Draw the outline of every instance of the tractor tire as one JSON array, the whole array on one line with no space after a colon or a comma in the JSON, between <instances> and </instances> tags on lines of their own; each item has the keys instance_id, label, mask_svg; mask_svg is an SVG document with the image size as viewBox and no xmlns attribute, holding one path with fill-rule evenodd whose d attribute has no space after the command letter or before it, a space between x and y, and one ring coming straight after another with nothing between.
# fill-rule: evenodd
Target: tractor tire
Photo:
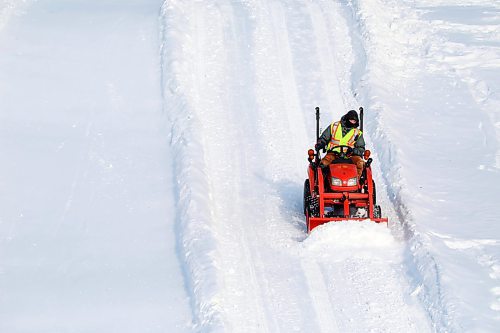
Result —
<instances>
[{"instance_id":1,"label":"tractor tire","mask_svg":"<svg viewBox=\"0 0 500 333\"><path fill-rule=\"evenodd\" d=\"M376 218L380 218L382 217L382 213L381 208L379 205L375 205L374 208L374 217Z\"/></svg>"},{"instance_id":2,"label":"tractor tire","mask_svg":"<svg viewBox=\"0 0 500 333\"><path fill-rule=\"evenodd\" d=\"M373 204L376 205L376 188L375 183L372 179L373 189Z\"/></svg>"},{"instance_id":3,"label":"tractor tire","mask_svg":"<svg viewBox=\"0 0 500 333\"><path fill-rule=\"evenodd\" d=\"M310 216L314 217L318 217L319 215L319 201L317 197L314 197L313 199L312 197L309 203L309 208Z\"/></svg>"},{"instance_id":4,"label":"tractor tire","mask_svg":"<svg viewBox=\"0 0 500 333\"><path fill-rule=\"evenodd\" d=\"M309 179L306 179L304 185L303 205L303 211L305 216L308 211L311 199L310 190L310 184Z\"/></svg>"},{"instance_id":5,"label":"tractor tire","mask_svg":"<svg viewBox=\"0 0 500 333\"><path fill-rule=\"evenodd\" d=\"M315 217L319 216L319 203L317 198L315 198L311 197L310 190L310 184L309 179L306 179L304 185L304 194L303 205L304 215L308 214L310 216Z\"/></svg>"}]
</instances>

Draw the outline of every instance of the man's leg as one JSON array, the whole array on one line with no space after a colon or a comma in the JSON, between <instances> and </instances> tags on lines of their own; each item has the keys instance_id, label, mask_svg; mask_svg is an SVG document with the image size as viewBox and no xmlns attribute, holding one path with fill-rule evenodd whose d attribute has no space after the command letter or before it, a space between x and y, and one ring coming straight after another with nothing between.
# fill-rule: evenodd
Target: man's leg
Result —
<instances>
[{"instance_id":1,"label":"man's leg","mask_svg":"<svg viewBox=\"0 0 500 333\"><path fill-rule=\"evenodd\" d=\"M355 155L354 155L350 157L351 161L356 165L358 174L358 178L361 177L361 176L365 163L362 157Z\"/></svg>"},{"instance_id":2,"label":"man's leg","mask_svg":"<svg viewBox=\"0 0 500 333\"><path fill-rule=\"evenodd\" d=\"M329 174L329 170L328 166L332 163L333 160L335 160L335 154L330 152L324 156L320 162L320 167L322 172L323 178L323 180L327 178ZM327 181L324 181L324 188L325 192L328 192L328 188Z\"/></svg>"},{"instance_id":3,"label":"man's leg","mask_svg":"<svg viewBox=\"0 0 500 333\"><path fill-rule=\"evenodd\" d=\"M325 167L329 165L335 158L335 154L330 152L323 157L320 163L320 167L324 168Z\"/></svg>"}]
</instances>

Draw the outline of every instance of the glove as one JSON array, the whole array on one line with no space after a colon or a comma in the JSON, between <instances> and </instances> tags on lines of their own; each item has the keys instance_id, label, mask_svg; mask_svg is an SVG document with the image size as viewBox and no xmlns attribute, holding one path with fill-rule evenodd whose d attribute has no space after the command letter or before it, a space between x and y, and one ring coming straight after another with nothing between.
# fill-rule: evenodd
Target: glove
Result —
<instances>
[{"instance_id":1,"label":"glove","mask_svg":"<svg viewBox=\"0 0 500 333\"><path fill-rule=\"evenodd\" d=\"M316 168L318 168L322 170L326 167L323 163L314 161L315 162L311 162L313 163L313 167Z\"/></svg>"},{"instance_id":2,"label":"glove","mask_svg":"<svg viewBox=\"0 0 500 333\"><path fill-rule=\"evenodd\" d=\"M364 152L364 150L358 148L354 148L352 151L352 154L350 155L363 156Z\"/></svg>"},{"instance_id":3,"label":"glove","mask_svg":"<svg viewBox=\"0 0 500 333\"><path fill-rule=\"evenodd\" d=\"M323 145L322 144L318 142L318 143L315 144L315 150L318 151L323 148Z\"/></svg>"}]
</instances>

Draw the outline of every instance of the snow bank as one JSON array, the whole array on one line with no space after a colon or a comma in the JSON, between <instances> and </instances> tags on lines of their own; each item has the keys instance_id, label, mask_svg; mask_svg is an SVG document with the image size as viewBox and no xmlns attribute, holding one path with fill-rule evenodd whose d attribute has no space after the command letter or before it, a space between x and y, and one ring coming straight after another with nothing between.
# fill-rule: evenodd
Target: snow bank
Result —
<instances>
[{"instance_id":1,"label":"snow bank","mask_svg":"<svg viewBox=\"0 0 500 333\"><path fill-rule=\"evenodd\" d=\"M162 89L165 113L172 125L170 138L172 147L177 201L177 224L176 229L178 245L188 290L190 294L196 327L215 332L222 328L218 303L216 296L218 289L215 268L217 264L212 257L216 244L211 227L211 210L209 200L210 189L205 169L203 144L195 133L199 128L189 96L193 82L189 81L191 68L187 68L182 60L191 55L189 45L183 44L183 36L189 33L191 28L189 20L182 13L183 6L174 1L165 1L162 7L160 16L161 32Z\"/></svg>"},{"instance_id":2,"label":"snow bank","mask_svg":"<svg viewBox=\"0 0 500 333\"><path fill-rule=\"evenodd\" d=\"M498 325L497 296L493 291L500 283L492 273L499 260L497 242L485 244L484 240L500 238L495 206L496 190L489 185L500 182L498 170L499 127L498 122L499 93L493 86L498 86L500 52L498 48L498 5L487 1L475 1L458 5L447 1L430 1L402 2L386 0L362 0L352 2L350 9L359 25L359 40L364 50L357 50L359 60L364 59L365 74L356 90L369 111L367 125L381 168L388 195L401 222L392 229L408 241L407 258L410 278L438 331L492 331ZM480 246L458 250L456 245L470 238L480 240ZM477 281L486 281L480 290L463 287L477 284ZM475 304L472 309L467 303Z\"/></svg>"}]
</instances>

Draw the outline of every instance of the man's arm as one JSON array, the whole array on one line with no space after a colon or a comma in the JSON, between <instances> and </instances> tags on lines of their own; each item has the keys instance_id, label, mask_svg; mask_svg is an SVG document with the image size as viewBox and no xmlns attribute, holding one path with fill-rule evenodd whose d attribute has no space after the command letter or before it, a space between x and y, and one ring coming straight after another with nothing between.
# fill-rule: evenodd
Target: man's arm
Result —
<instances>
[{"instance_id":1,"label":"man's arm","mask_svg":"<svg viewBox=\"0 0 500 333\"><path fill-rule=\"evenodd\" d=\"M323 132L319 139L318 140L316 147L318 149L323 149L330 141L331 139L330 124Z\"/></svg>"},{"instance_id":2,"label":"man's arm","mask_svg":"<svg viewBox=\"0 0 500 333\"><path fill-rule=\"evenodd\" d=\"M361 133L355 143L354 147L353 152L354 155L363 156L365 151L365 142L362 134Z\"/></svg>"}]
</instances>

